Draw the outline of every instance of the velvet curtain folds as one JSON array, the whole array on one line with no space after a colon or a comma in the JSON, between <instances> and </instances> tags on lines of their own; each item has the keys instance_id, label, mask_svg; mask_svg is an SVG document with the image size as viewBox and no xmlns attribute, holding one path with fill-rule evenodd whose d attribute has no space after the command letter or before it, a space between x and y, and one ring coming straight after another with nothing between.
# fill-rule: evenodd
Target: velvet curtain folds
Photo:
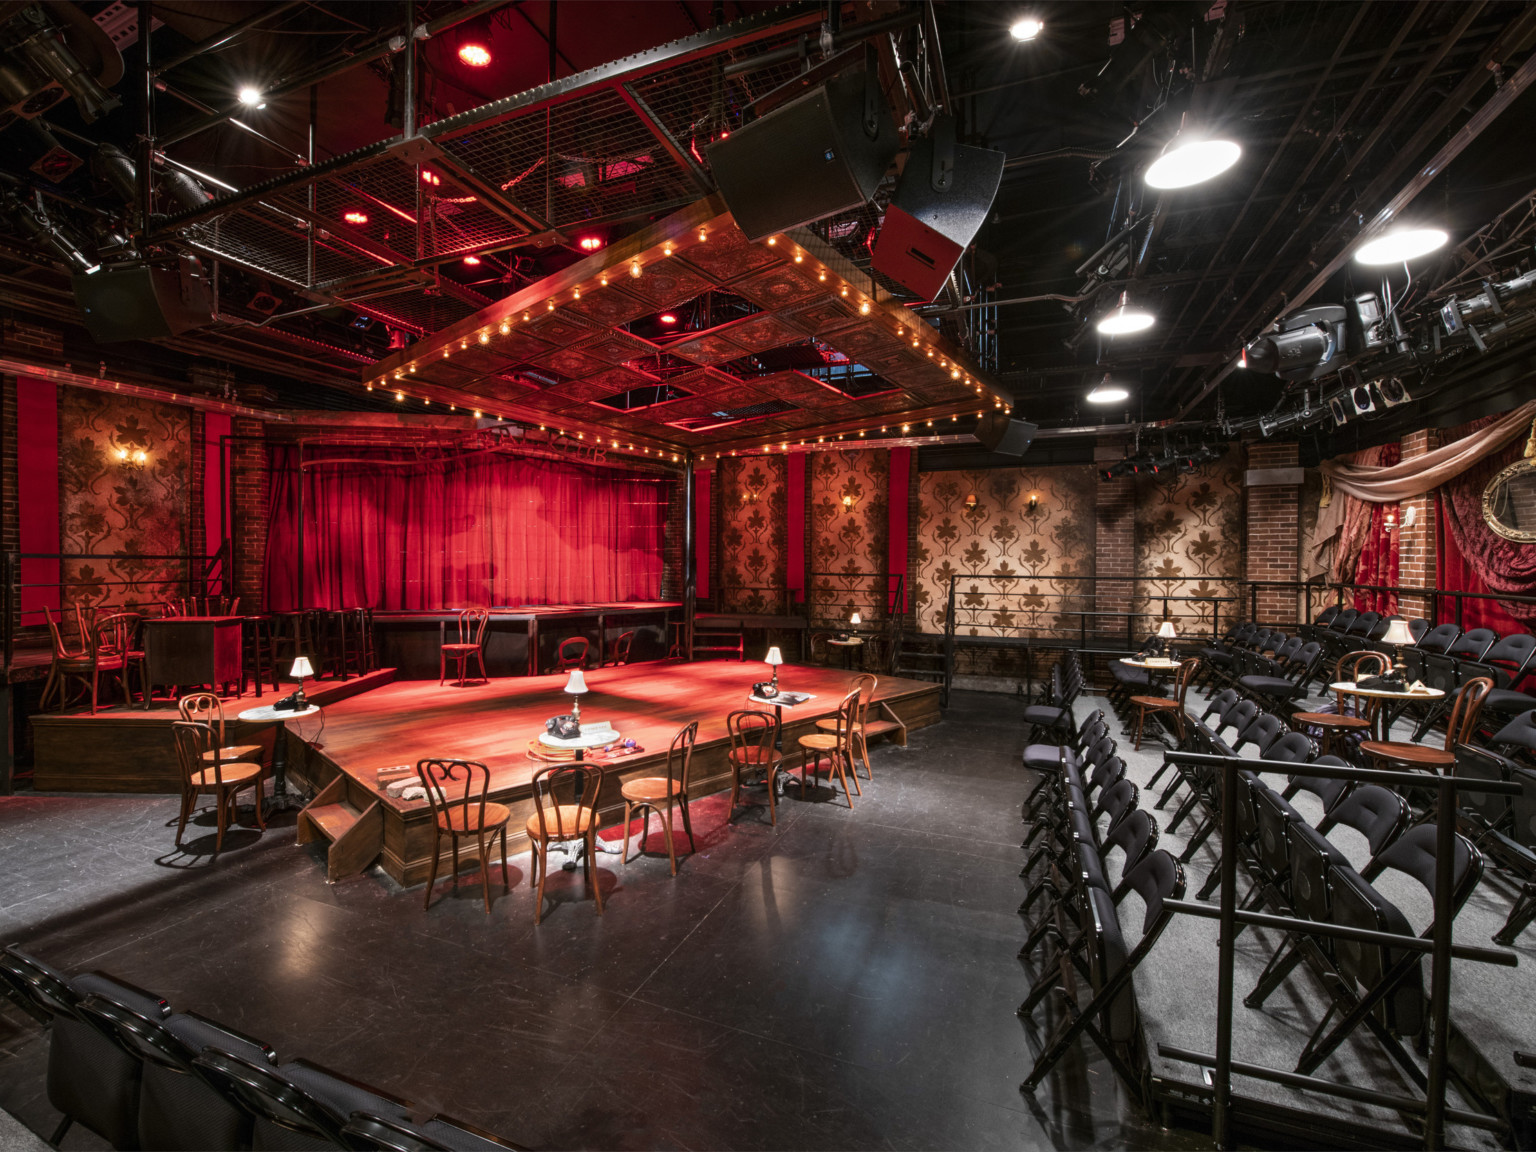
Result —
<instances>
[{"instance_id":1,"label":"velvet curtain folds","mask_svg":"<svg viewBox=\"0 0 1536 1152\"><path fill-rule=\"evenodd\" d=\"M1488 528L1482 513L1482 493L1494 475L1521 457L1521 445L1517 442L1489 455L1441 488L1439 504L1440 547L1437 553L1437 586L1442 589L1482 593L1536 594L1536 546L1520 544L1500 537ZM1462 627L1489 627L1503 633L1525 629L1536 622L1536 605L1501 601L1464 599ZM1441 611L1452 611L1449 603Z\"/></svg>"},{"instance_id":2,"label":"velvet curtain folds","mask_svg":"<svg viewBox=\"0 0 1536 1152\"><path fill-rule=\"evenodd\" d=\"M490 453L426 462L398 450L345 450L345 459L306 461L301 477L296 447L273 451L269 488L269 528L266 577L268 608L278 610L304 607L402 609L434 609L463 606L609 602L660 598L666 523L675 481L669 478L579 464Z\"/></svg>"}]
</instances>

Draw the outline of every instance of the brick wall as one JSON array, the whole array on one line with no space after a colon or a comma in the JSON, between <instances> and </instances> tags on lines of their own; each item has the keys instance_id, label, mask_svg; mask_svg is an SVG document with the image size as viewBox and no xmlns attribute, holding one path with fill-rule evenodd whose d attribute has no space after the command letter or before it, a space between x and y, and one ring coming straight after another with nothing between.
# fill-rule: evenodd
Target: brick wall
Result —
<instances>
[{"instance_id":1,"label":"brick wall","mask_svg":"<svg viewBox=\"0 0 1536 1152\"><path fill-rule=\"evenodd\" d=\"M1128 611L1133 601L1135 586L1135 481L1129 477L1111 481L1097 480L1095 512L1093 573L1096 577L1094 610L1102 612ZM1106 617L1095 620L1094 631L1106 635L1123 635L1124 627L1119 621Z\"/></svg>"},{"instance_id":2,"label":"brick wall","mask_svg":"<svg viewBox=\"0 0 1536 1152\"><path fill-rule=\"evenodd\" d=\"M263 610L264 564L267 535L267 450L263 435L264 423L258 419L237 417L232 422L231 480L233 509L230 530L233 576L233 591L240 596L242 611L258 612Z\"/></svg>"},{"instance_id":3,"label":"brick wall","mask_svg":"<svg viewBox=\"0 0 1536 1152\"><path fill-rule=\"evenodd\" d=\"M63 341L60 333L26 321L14 318L7 318L0 333L7 351L20 355L33 354L46 356L50 359L56 359L63 355ZM94 371L95 366L82 364L79 369Z\"/></svg>"},{"instance_id":4,"label":"brick wall","mask_svg":"<svg viewBox=\"0 0 1536 1152\"><path fill-rule=\"evenodd\" d=\"M1300 570L1300 485L1274 485L1246 488L1246 571L1248 579L1258 581L1296 581ZM1278 623L1295 622L1299 617L1299 602L1296 592L1279 589L1262 589L1257 596L1256 615L1261 622ZM1295 468L1300 463L1297 443L1251 443L1247 448L1248 469ZM1238 614L1246 617L1246 606Z\"/></svg>"},{"instance_id":5,"label":"brick wall","mask_svg":"<svg viewBox=\"0 0 1536 1152\"><path fill-rule=\"evenodd\" d=\"M1406 588L1434 589L1436 579L1436 496L1432 492L1401 503L1399 511L1399 584ZM1413 433L1401 440L1402 459L1406 461L1422 455L1439 446L1439 433L1432 429ZM1403 616L1433 619L1433 598L1428 595L1416 596L1404 595L1399 598L1398 610ZM1410 514L1414 522L1408 525Z\"/></svg>"},{"instance_id":6,"label":"brick wall","mask_svg":"<svg viewBox=\"0 0 1536 1152\"><path fill-rule=\"evenodd\" d=\"M5 375L0 381L0 550L11 552L19 550L19 511L17 499L17 386L15 376Z\"/></svg>"},{"instance_id":7,"label":"brick wall","mask_svg":"<svg viewBox=\"0 0 1536 1152\"><path fill-rule=\"evenodd\" d=\"M194 408L191 423L188 532L186 537L188 552L194 556L202 554L206 550L205 465L206 454L205 435L205 412ZM191 589L194 594L203 594L200 581L207 562L192 560Z\"/></svg>"}]
</instances>

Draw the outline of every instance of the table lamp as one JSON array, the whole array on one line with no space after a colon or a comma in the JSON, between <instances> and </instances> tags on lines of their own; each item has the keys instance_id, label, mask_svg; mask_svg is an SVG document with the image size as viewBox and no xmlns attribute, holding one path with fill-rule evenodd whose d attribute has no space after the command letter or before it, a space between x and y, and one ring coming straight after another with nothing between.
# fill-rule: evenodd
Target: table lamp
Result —
<instances>
[{"instance_id":1,"label":"table lamp","mask_svg":"<svg viewBox=\"0 0 1536 1152\"><path fill-rule=\"evenodd\" d=\"M1163 643L1164 654L1172 659L1175 653L1168 642L1176 638L1177 634L1175 626L1171 620L1163 620L1160 625L1156 635Z\"/></svg>"},{"instance_id":2,"label":"table lamp","mask_svg":"<svg viewBox=\"0 0 1536 1152\"><path fill-rule=\"evenodd\" d=\"M1393 675L1406 679L1406 667L1403 661L1401 650L1404 645L1414 645L1416 641L1406 620L1399 616L1393 616L1389 621L1387 630L1381 639L1382 643L1393 645L1394 655Z\"/></svg>"},{"instance_id":3,"label":"table lamp","mask_svg":"<svg viewBox=\"0 0 1536 1152\"><path fill-rule=\"evenodd\" d=\"M856 611L851 614L850 621L850 626L857 627L862 623L860 614Z\"/></svg>"},{"instance_id":4,"label":"table lamp","mask_svg":"<svg viewBox=\"0 0 1536 1152\"><path fill-rule=\"evenodd\" d=\"M776 695L778 691L778 668L783 662L779 647L769 647L764 661L773 668L769 695Z\"/></svg>"},{"instance_id":5,"label":"table lamp","mask_svg":"<svg viewBox=\"0 0 1536 1152\"><path fill-rule=\"evenodd\" d=\"M585 683L582 669L572 669L563 691L572 696L573 700L571 714L572 720L579 726L580 722L579 697L589 691Z\"/></svg>"},{"instance_id":6,"label":"table lamp","mask_svg":"<svg viewBox=\"0 0 1536 1152\"><path fill-rule=\"evenodd\" d=\"M297 710L304 710L308 705L303 689L303 680L314 677L314 673L311 663L307 657L299 656L294 660L289 673L290 677L299 681L299 686L293 695Z\"/></svg>"}]
</instances>

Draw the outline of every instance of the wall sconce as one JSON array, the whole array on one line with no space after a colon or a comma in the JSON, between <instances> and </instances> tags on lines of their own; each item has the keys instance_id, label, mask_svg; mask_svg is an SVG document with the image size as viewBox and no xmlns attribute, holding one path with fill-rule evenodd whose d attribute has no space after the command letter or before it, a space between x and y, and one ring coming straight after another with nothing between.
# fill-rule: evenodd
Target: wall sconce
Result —
<instances>
[{"instance_id":1,"label":"wall sconce","mask_svg":"<svg viewBox=\"0 0 1536 1152\"><path fill-rule=\"evenodd\" d=\"M1037 513L1039 506L1039 496L1037 492L1031 492L1027 501L1027 511L1031 514Z\"/></svg>"},{"instance_id":2,"label":"wall sconce","mask_svg":"<svg viewBox=\"0 0 1536 1152\"><path fill-rule=\"evenodd\" d=\"M842 506L845 512L851 512L857 502L857 498L850 494L844 494L841 499Z\"/></svg>"},{"instance_id":3,"label":"wall sconce","mask_svg":"<svg viewBox=\"0 0 1536 1152\"><path fill-rule=\"evenodd\" d=\"M749 503L756 502L758 498L758 492L754 490L743 491L741 498L743 503Z\"/></svg>"},{"instance_id":4,"label":"wall sconce","mask_svg":"<svg viewBox=\"0 0 1536 1152\"><path fill-rule=\"evenodd\" d=\"M964 504L967 509L974 511L978 503L978 497L973 493L967 495Z\"/></svg>"},{"instance_id":5,"label":"wall sconce","mask_svg":"<svg viewBox=\"0 0 1536 1152\"><path fill-rule=\"evenodd\" d=\"M118 462L130 468L139 469L144 467L148 461L148 452L142 448L132 449L120 446L114 449L114 456Z\"/></svg>"},{"instance_id":6,"label":"wall sconce","mask_svg":"<svg viewBox=\"0 0 1536 1152\"><path fill-rule=\"evenodd\" d=\"M1388 510L1384 516L1384 530L1388 532L1396 531L1400 527L1409 527L1415 524L1417 518L1416 514L1417 510L1415 506L1411 505L1405 510L1400 522L1395 511Z\"/></svg>"}]
</instances>

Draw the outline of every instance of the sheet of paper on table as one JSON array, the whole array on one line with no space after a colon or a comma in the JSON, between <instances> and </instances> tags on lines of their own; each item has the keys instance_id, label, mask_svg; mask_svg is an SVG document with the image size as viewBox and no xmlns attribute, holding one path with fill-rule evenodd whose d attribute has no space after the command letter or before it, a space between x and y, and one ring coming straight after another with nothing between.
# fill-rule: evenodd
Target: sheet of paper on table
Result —
<instances>
[{"instance_id":1,"label":"sheet of paper on table","mask_svg":"<svg viewBox=\"0 0 1536 1152\"><path fill-rule=\"evenodd\" d=\"M602 721L593 723L582 723L579 736L568 739L561 738L546 732L539 737L541 743L547 746L559 748L588 748L592 746L617 742L621 739L620 734L611 726L611 722Z\"/></svg>"}]
</instances>

